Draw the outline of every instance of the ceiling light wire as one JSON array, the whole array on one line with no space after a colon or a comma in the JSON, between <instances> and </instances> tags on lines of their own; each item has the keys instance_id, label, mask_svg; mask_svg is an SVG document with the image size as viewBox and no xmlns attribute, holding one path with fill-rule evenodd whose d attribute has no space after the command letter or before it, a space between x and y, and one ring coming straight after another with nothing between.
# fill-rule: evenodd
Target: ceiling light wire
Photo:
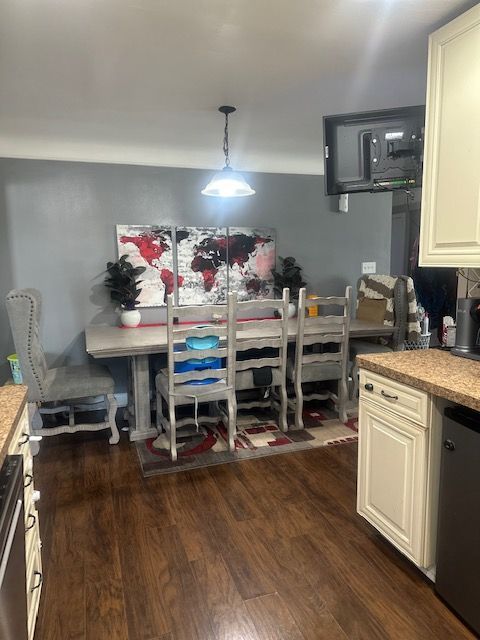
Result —
<instances>
[{"instance_id":1,"label":"ceiling light wire","mask_svg":"<svg viewBox=\"0 0 480 640\"><path fill-rule=\"evenodd\" d=\"M225 124L224 131L223 150L225 157L225 166L228 167L230 166L229 148L229 144L228 121L228 112L225 112Z\"/></svg>"}]
</instances>

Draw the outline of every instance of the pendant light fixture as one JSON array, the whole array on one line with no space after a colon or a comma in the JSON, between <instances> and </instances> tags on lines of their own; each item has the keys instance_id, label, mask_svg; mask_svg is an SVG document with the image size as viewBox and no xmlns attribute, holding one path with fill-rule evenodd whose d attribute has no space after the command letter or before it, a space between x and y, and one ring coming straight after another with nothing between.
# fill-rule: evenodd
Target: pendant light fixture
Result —
<instances>
[{"instance_id":1,"label":"pendant light fixture","mask_svg":"<svg viewBox=\"0 0 480 640\"><path fill-rule=\"evenodd\" d=\"M255 194L255 190L253 190L240 173L234 171L230 166L228 127L228 116L236 111L236 108L231 106L222 106L217 110L225 116L225 122L223 146L223 150L225 157L225 165L222 171L216 173L201 193L206 196L225 197L229 198L250 196Z\"/></svg>"}]
</instances>

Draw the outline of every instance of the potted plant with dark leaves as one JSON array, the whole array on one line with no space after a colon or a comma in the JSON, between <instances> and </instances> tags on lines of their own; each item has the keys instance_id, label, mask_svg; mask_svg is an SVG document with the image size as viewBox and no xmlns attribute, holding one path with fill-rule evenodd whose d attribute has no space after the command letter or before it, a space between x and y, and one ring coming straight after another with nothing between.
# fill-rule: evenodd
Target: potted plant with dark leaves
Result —
<instances>
[{"instance_id":1,"label":"potted plant with dark leaves","mask_svg":"<svg viewBox=\"0 0 480 640\"><path fill-rule=\"evenodd\" d=\"M302 268L293 257L290 256L285 258L279 257L280 270L273 269L272 273L274 280L274 291L277 297L281 297L283 293L283 288L289 288L290 292L289 317L294 317L296 312L296 303L298 303L299 293L300 289L307 284L303 279L302 274Z\"/></svg>"},{"instance_id":2,"label":"potted plant with dark leaves","mask_svg":"<svg viewBox=\"0 0 480 640\"><path fill-rule=\"evenodd\" d=\"M144 266L134 267L132 263L128 261L128 255L123 255L115 262L107 262L107 275L104 282L106 287L110 290L110 297L113 302L120 306L121 312L120 318L123 326L132 327L137 327L140 323L141 317L140 313L136 307L138 304L138 298L142 290L139 286L142 281L137 278L146 270Z\"/></svg>"}]
</instances>

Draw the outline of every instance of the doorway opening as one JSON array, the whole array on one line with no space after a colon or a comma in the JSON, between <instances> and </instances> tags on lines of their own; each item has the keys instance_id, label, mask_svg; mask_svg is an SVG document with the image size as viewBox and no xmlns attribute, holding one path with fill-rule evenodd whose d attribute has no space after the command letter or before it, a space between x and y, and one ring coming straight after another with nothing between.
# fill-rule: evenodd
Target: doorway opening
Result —
<instances>
[{"instance_id":1,"label":"doorway opening","mask_svg":"<svg viewBox=\"0 0 480 640\"><path fill-rule=\"evenodd\" d=\"M441 340L442 320L444 316L451 316L455 319L458 281L456 268L430 267L422 267L418 266L421 205L421 187L408 192L400 191L393 192L392 201L391 267L391 275L407 275L413 278L417 299L417 303L425 309L430 318L429 329L432 333L430 345L434 346L439 344Z\"/></svg>"}]
</instances>

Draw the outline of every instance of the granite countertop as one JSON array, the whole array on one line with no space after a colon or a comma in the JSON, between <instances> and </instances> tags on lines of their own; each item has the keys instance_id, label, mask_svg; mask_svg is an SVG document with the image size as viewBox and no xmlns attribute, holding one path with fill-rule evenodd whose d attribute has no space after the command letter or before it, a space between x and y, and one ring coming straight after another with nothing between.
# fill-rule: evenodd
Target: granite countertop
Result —
<instances>
[{"instance_id":1,"label":"granite countertop","mask_svg":"<svg viewBox=\"0 0 480 640\"><path fill-rule=\"evenodd\" d=\"M13 385L0 386L0 466L1 466L8 452L9 445L19 418L26 402L27 392L27 387L22 385Z\"/></svg>"},{"instance_id":2,"label":"granite countertop","mask_svg":"<svg viewBox=\"0 0 480 640\"><path fill-rule=\"evenodd\" d=\"M450 352L438 349L408 351L357 355L358 366L411 386L476 410L480 411L480 361L454 356Z\"/></svg>"}]
</instances>

